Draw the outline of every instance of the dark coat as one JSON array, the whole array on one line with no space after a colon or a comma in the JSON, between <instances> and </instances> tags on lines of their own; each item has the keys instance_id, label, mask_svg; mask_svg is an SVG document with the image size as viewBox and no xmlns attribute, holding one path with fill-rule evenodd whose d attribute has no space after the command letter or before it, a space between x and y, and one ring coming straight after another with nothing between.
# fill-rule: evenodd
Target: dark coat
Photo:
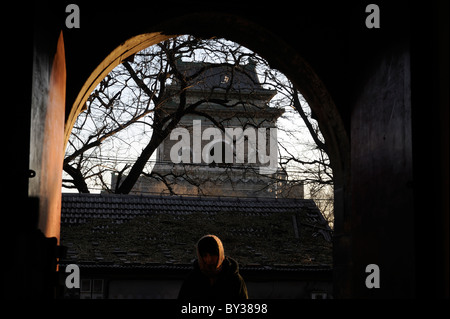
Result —
<instances>
[{"instance_id":1,"label":"dark coat","mask_svg":"<svg viewBox=\"0 0 450 319\"><path fill-rule=\"evenodd\" d=\"M194 270L191 272L183 283L178 296L178 299L187 301L199 299L208 300L240 300L247 299L248 297L246 285L240 274L237 262L233 259L229 257L225 257L222 266L222 270L219 274L215 283L211 285L209 278L200 271L197 259L194 263Z\"/></svg>"}]
</instances>

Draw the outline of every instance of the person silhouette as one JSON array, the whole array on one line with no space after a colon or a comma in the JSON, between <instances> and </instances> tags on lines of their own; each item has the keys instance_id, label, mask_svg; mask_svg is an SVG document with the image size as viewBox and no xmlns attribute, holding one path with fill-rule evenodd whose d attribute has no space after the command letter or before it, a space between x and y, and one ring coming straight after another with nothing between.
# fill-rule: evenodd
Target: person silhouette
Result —
<instances>
[{"instance_id":1,"label":"person silhouette","mask_svg":"<svg viewBox=\"0 0 450 319\"><path fill-rule=\"evenodd\" d=\"M179 300L211 299L224 300L241 300L248 299L247 287L244 280L239 272L239 267L237 261L232 258L225 255L223 245L220 239L214 235L206 235L201 238L196 245L197 251L197 258L193 264L194 269L187 277L184 281L180 289L178 297Z\"/></svg>"}]
</instances>

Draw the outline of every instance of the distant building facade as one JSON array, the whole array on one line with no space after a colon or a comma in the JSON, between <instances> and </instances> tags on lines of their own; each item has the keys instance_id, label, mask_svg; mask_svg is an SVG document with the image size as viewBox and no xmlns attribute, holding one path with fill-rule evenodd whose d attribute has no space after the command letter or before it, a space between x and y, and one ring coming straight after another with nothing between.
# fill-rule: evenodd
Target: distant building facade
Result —
<instances>
[{"instance_id":1,"label":"distant building facade","mask_svg":"<svg viewBox=\"0 0 450 319\"><path fill-rule=\"evenodd\" d=\"M140 194L206 196L259 197L280 197L303 198L303 184L291 185L287 182L287 174L277 168L278 153L276 130L277 119L283 114L284 109L269 107L269 102L277 91L263 88L258 79L253 61L238 67L233 67L204 63L184 62L178 61L178 70L189 76L203 68L203 72L186 91L186 106L204 100L193 112L182 117L177 128L157 148L156 163L150 176L140 176L130 194ZM175 112L179 104L179 95L175 95L164 107L164 112ZM166 88L177 93L181 87L175 82ZM112 186L117 184L117 175L112 175Z\"/></svg>"}]
</instances>

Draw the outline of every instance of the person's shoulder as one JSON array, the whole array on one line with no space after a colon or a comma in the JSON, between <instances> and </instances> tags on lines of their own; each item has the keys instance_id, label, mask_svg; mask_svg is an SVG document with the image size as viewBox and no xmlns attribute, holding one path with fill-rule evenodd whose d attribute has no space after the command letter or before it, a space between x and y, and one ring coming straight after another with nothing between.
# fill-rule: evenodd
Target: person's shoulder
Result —
<instances>
[{"instance_id":1,"label":"person's shoulder","mask_svg":"<svg viewBox=\"0 0 450 319\"><path fill-rule=\"evenodd\" d=\"M237 260L231 257L227 256L225 256L224 260L225 264L226 262L230 267L235 268L238 270L239 268L239 264Z\"/></svg>"},{"instance_id":2,"label":"person's shoulder","mask_svg":"<svg viewBox=\"0 0 450 319\"><path fill-rule=\"evenodd\" d=\"M239 275L239 265L237 261L231 257L226 256L223 263L226 274L231 276L235 276Z\"/></svg>"}]
</instances>

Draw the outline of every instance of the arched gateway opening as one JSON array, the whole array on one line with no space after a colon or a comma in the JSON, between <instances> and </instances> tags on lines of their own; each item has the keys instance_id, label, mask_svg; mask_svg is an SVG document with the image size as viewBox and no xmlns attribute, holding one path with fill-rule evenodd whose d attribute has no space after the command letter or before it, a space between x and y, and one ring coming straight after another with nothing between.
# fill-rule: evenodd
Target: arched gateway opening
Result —
<instances>
[{"instance_id":1,"label":"arched gateway opening","mask_svg":"<svg viewBox=\"0 0 450 319\"><path fill-rule=\"evenodd\" d=\"M225 14L209 13L189 15L169 21L163 24L153 32L142 33L130 37L117 47L95 68L76 95L74 101L68 100L64 137L66 144L77 117L82 111L89 96L95 88L106 75L118 65L131 56L145 48L182 34L192 34L199 37L223 37L241 44L256 52L268 61L272 68L276 68L285 74L305 98L312 110L329 149L328 153L333 171L334 195L334 230L335 238L333 242L335 263L334 269L335 277L341 280L335 280L334 290L337 297L340 293L340 289L345 289L343 271L349 271L349 261L342 258L340 252L345 249L347 237L344 233L345 223L344 214L348 201L349 165L349 140L342 121L331 96L317 74L307 62L285 42L262 27L245 19Z\"/></svg>"},{"instance_id":2,"label":"arched gateway opening","mask_svg":"<svg viewBox=\"0 0 450 319\"><path fill-rule=\"evenodd\" d=\"M425 5L401 1L381 3L381 28L367 28L366 2L301 2L294 8L286 1L269 4L201 2L187 3L132 1L117 7L105 2L79 2L80 24L67 23L67 1L45 1L34 6L16 6L23 32L19 37L13 28L7 33L17 51L27 54L27 59L5 64L18 83L8 95L16 99L6 110L12 115L3 118L16 120L17 129L5 149L15 156L6 170L7 201L14 209L12 213L5 213L5 226L15 234L4 239L5 256L11 256L6 265L4 284L10 296L33 297L54 297L55 249L60 227L61 167L56 163L63 157L65 144L74 122L91 91L110 69L141 48L177 35L190 34L203 38L218 37L236 42L259 54L292 81L307 101L320 125L320 129L330 149L329 154L334 176L335 212L333 247L334 297L398 298L421 296L448 296L448 219L448 123L448 101L445 97L448 79L445 69L448 54L445 1ZM365 284L372 264L377 264L381 273L381 289ZM31 82L23 79L31 74Z\"/></svg>"}]
</instances>

